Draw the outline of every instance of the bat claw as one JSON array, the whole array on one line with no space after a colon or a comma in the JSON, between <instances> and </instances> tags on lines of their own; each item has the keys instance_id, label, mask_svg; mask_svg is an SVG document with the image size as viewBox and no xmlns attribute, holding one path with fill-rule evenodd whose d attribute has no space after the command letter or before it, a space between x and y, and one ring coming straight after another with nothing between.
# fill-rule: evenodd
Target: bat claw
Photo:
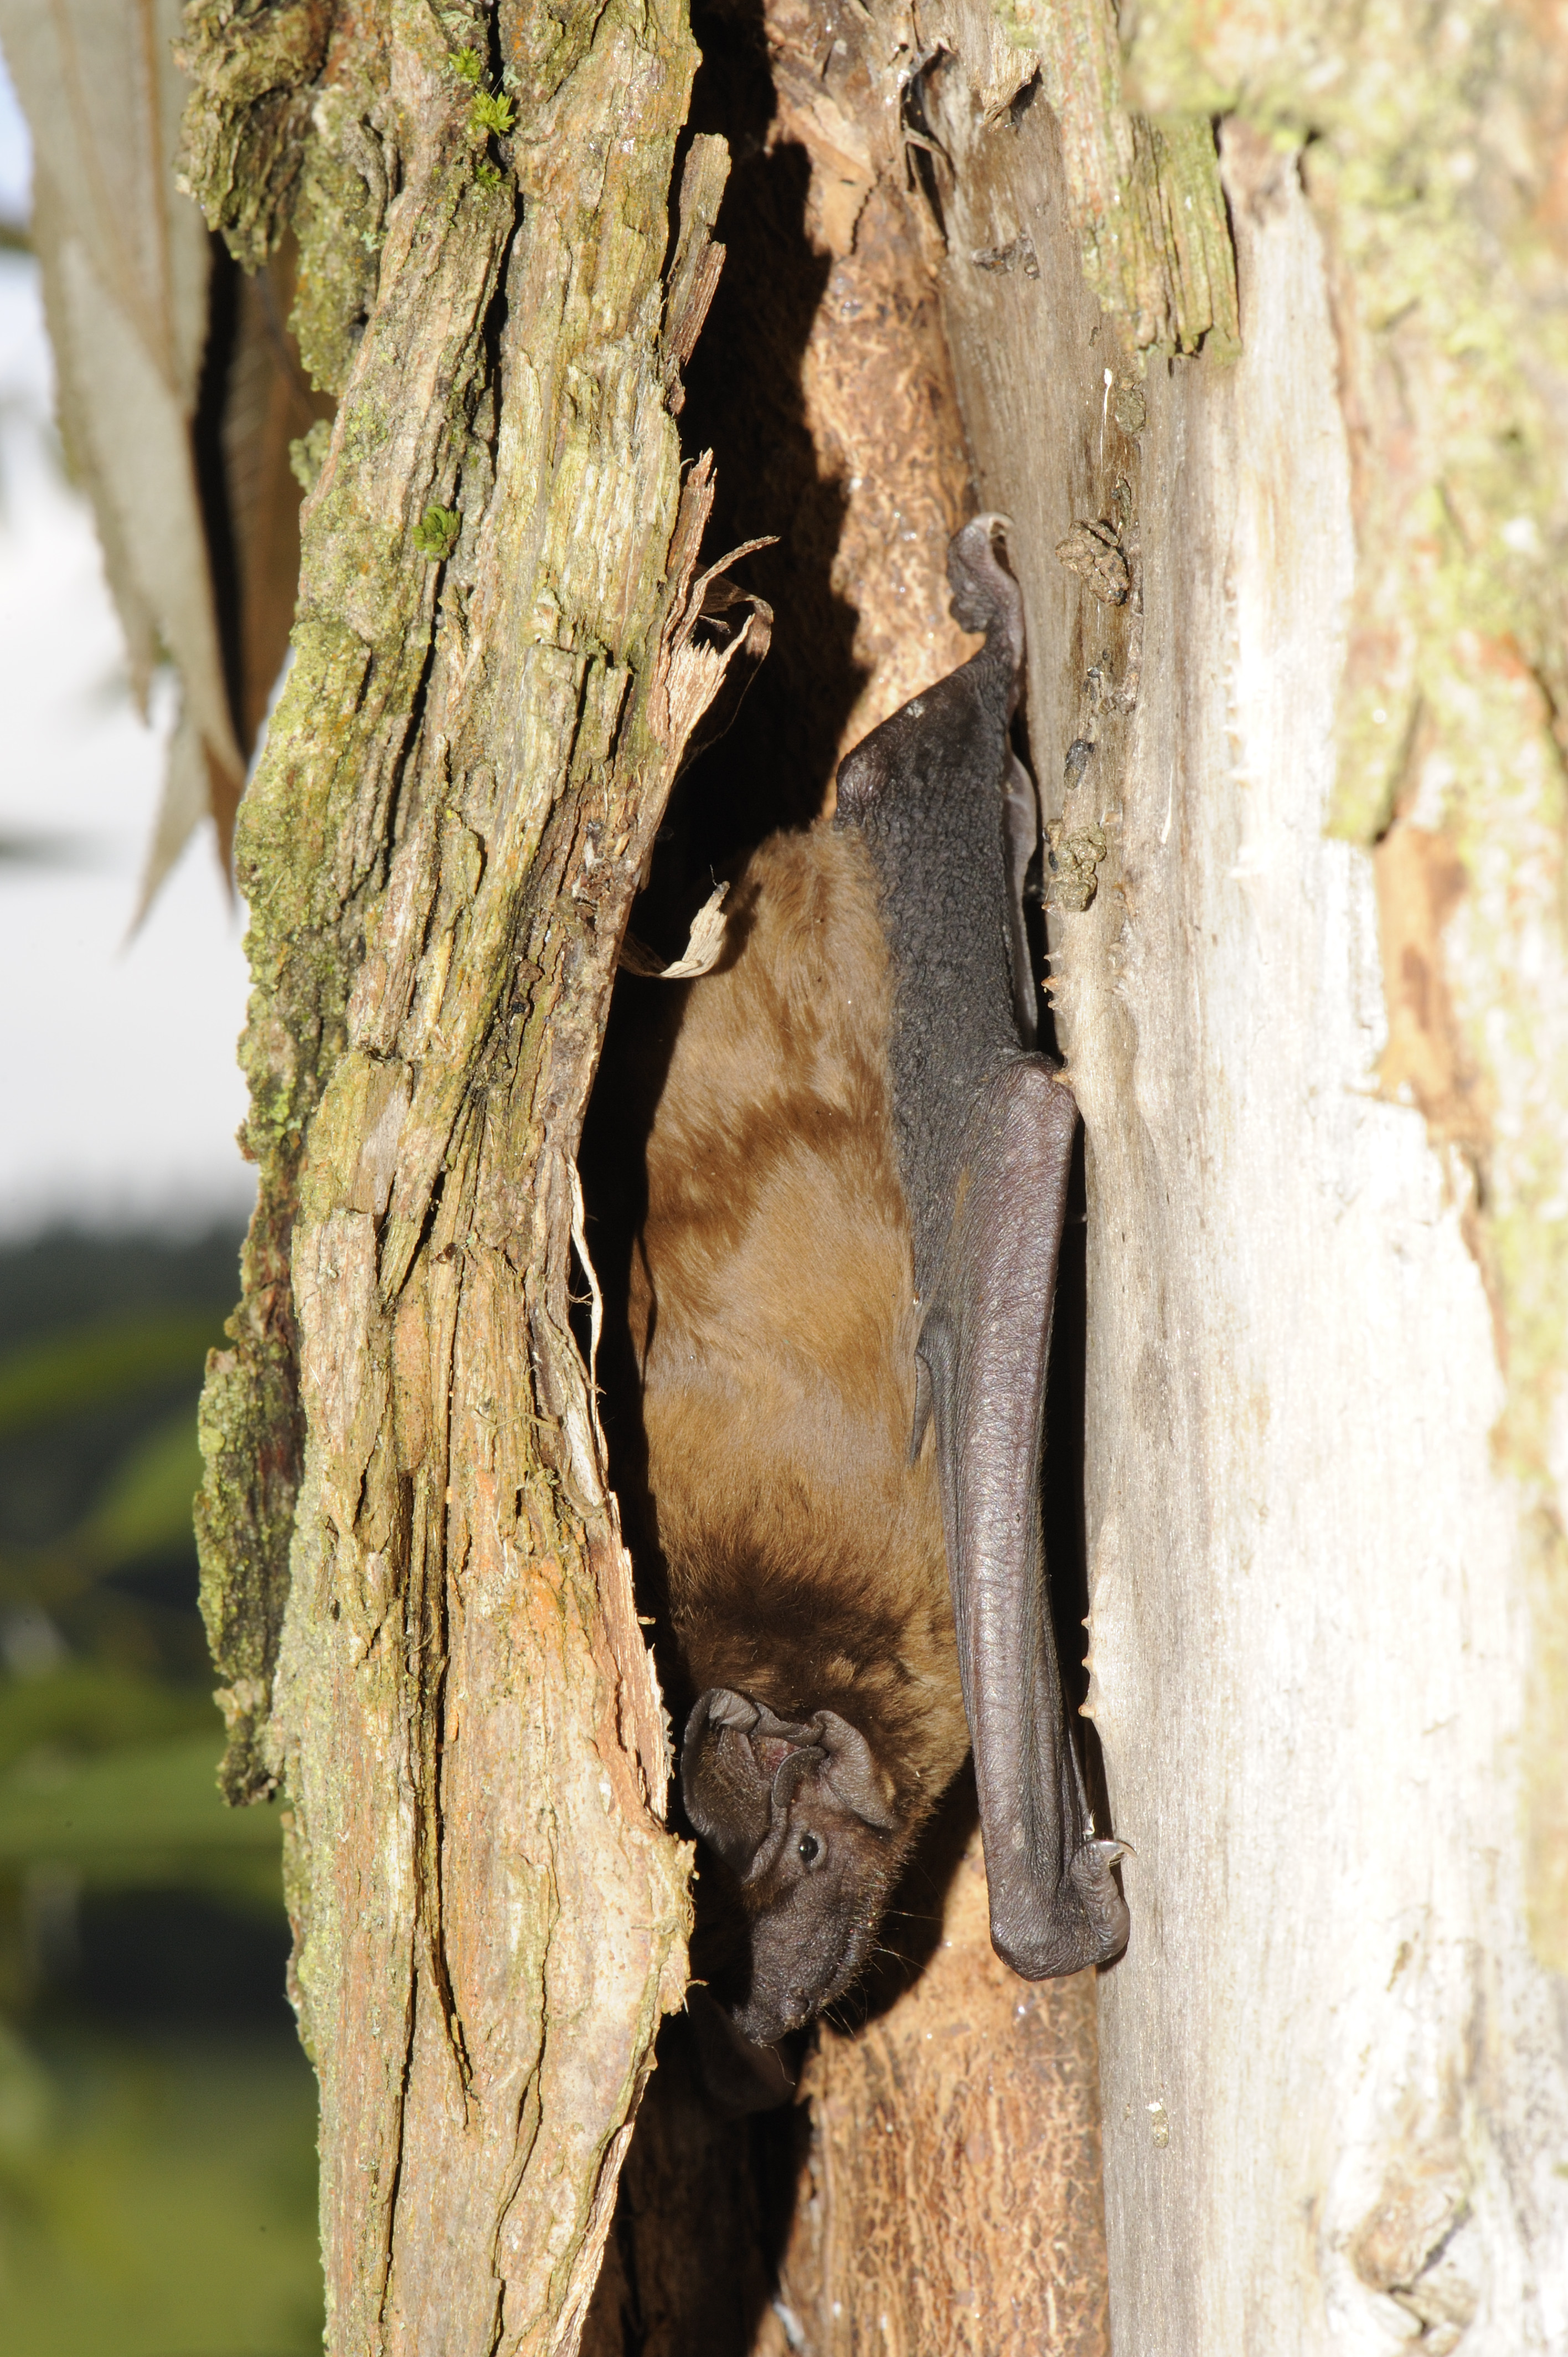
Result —
<instances>
[{"instance_id":1,"label":"bat claw","mask_svg":"<svg viewBox=\"0 0 1568 2357\"><path fill-rule=\"evenodd\" d=\"M984 631L990 643L993 630L1008 651L1015 673L1023 662L1025 641L1022 594L1014 574L999 560L992 541L994 527L1011 528L1009 519L999 511L989 511L972 520L949 544L947 571L952 593L951 610L961 630ZM1012 695L1015 702L1016 680Z\"/></svg>"},{"instance_id":2,"label":"bat claw","mask_svg":"<svg viewBox=\"0 0 1568 2357\"><path fill-rule=\"evenodd\" d=\"M1121 1954L1130 1932L1130 1916L1125 1901L1112 1878L1112 1868L1122 1857L1135 1854L1125 1841L1097 1837L1083 1843L1071 1858L1068 1873L1086 1917L1089 1939L1084 1963L1105 1963Z\"/></svg>"}]
</instances>

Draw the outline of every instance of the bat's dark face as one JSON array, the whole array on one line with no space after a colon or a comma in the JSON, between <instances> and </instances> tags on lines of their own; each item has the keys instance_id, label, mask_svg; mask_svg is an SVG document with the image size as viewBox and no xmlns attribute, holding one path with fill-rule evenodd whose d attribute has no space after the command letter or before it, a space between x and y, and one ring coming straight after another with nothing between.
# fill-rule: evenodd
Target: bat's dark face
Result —
<instances>
[{"instance_id":1,"label":"bat's dark face","mask_svg":"<svg viewBox=\"0 0 1568 2357\"><path fill-rule=\"evenodd\" d=\"M816 2016L857 1975L866 1959L883 1903L903 1851L895 1809L863 1735L837 1714L824 1709L805 1723L790 1724L742 1695L714 1688L701 1697L688 1722L682 1755L682 1794L692 1825L735 1875L749 1924L750 1982L743 1998L730 2007L737 2029L755 2044L769 2046Z\"/></svg>"}]
</instances>

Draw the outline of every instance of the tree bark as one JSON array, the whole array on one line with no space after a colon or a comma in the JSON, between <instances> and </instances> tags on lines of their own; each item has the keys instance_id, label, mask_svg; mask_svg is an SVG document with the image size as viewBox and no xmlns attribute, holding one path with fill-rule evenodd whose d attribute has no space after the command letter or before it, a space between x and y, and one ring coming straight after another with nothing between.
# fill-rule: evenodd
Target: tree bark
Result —
<instances>
[{"instance_id":1,"label":"tree bark","mask_svg":"<svg viewBox=\"0 0 1568 2357\"><path fill-rule=\"evenodd\" d=\"M285 1795L300 2024L322 2082L322 2233L333 2350L532 2350L575 2344L659 2018L683 1991L686 1855L661 1825L670 1756L571 1309L576 1138L625 917L686 735L716 685L726 656L694 637L708 468L682 477L672 405L713 280L703 258L725 167L720 142L692 150L674 239L667 196L696 55L682 11L432 13L395 3L383 12L192 10L192 173L214 216L251 260L291 217L300 237L302 340L339 400L331 444L306 510L295 662L240 828L255 989L244 1049L262 1186L232 1352L214 1362L206 1405L205 1590L233 1724L230 1789Z\"/></svg>"},{"instance_id":2,"label":"tree bark","mask_svg":"<svg viewBox=\"0 0 1568 2357\"><path fill-rule=\"evenodd\" d=\"M323 2225L336 2350L575 2346L659 2018L684 1987L685 1859L660 1823L669 1758L571 1302L576 1142L628 907L685 741L725 658L696 628L708 470L680 478L681 380L713 290L725 132L743 157L730 217L761 228L689 371L726 539L791 534L757 569L782 627L732 764L798 822L818 808L834 753L953 658L939 555L968 495L1009 513L1029 620L1028 740L1046 805L1053 1005L1088 1135L1083 1482L1098 1736L1113 1830L1131 1841L1132 1947L1098 1986L1112 2343L1126 2350L1556 2351L1568 2336L1564 1469L1563 566L1562 49L1523 8L1351 23L1329 9L1231 26L1145 6L1122 42L1105 2L718 16L672 234L668 191L697 54L681 12L197 5L188 11L191 178L243 256L298 236L301 344L340 406L306 532L295 663L240 832L256 987L245 1049L263 1186L234 1342L209 1383L206 1593L233 1718L230 1791L286 1795L301 2017L323 2080ZM792 2124L718 2126L674 2051L636 2145L588 2348L1091 2350L1106 2345L1090 1983L1028 1993L987 1955L960 1801L925 1863L928 1927L854 2032L823 2031ZM760 47L762 105L718 70L736 25Z\"/></svg>"},{"instance_id":3,"label":"tree bark","mask_svg":"<svg viewBox=\"0 0 1568 2357\"><path fill-rule=\"evenodd\" d=\"M1364 30L1327 10L1219 31L1154 8L1124 57L1107 29L1095 104L1084 111L1080 12L1019 11L1058 113L999 112L993 31L983 10L945 11L932 116L944 148L949 336L985 501L1013 513L1030 619L1029 737L1053 823L1053 1002L1088 1137L1089 1280L1085 1472L1097 1727L1133 1915L1132 1943L1100 1991L1113 2346L1126 2349L1555 2351L1568 2334L1568 2078L1563 2042L1562 1565L1563 1228L1563 608L1562 223L1548 197L1564 149L1563 58L1525 13L1452 19L1434 47L1414 12ZM1110 272L1082 124L1134 163L1144 143L1120 104L1122 74L1155 100L1222 110L1225 198L1239 264L1240 359L1183 352L1182 302L1149 302L1137 271ZM1038 273L976 266L1028 231Z\"/></svg>"}]
</instances>

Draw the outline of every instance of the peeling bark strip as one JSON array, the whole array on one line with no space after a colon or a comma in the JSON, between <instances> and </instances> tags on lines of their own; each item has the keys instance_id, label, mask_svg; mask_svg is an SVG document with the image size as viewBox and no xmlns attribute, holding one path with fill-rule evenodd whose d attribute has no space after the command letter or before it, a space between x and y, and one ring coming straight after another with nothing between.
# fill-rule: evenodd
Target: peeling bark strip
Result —
<instances>
[{"instance_id":1,"label":"peeling bark strip","mask_svg":"<svg viewBox=\"0 0 1568 2357\"><path fill-rule=\"evenodd\" d=\"M1205 113L1174 114L1156 120L1124 104L1122 54L1115 8L1101 0L996 0L997 19L1016 48L1028 52L1043 93L1059 121L1068 193L1086 282L1108 312L1127 322L1136 349L1233 357L1240 347L1235 266L1210 124ZM983 102L1000 108L1014 104L1027 76L993 53L982 75ZM940 12L929 10L932 34L941 33ZM975 62L972 29L967 45L971 70Z\"/></svg>"},{"instance_id":2,"label":"peeling bark strip","mask_svg":"<svg viewBox=\"0 0 1568 2357\"><path fill-rule=\"evenodd\" d=\"M660 1824L670 1763L592 1401L569 1321L577 1135L628 908L682 748L735 651L695 640L697 552L712 494L705 461L682 482L671 411L716 271L708 232L725 165L722 141L700 141L686 176L665 327L669 188L696 57L681 6L588 8L242 7L204 0L188 16L190 175L212 218L254 260L292 216L301 242L301 346L341 401L306 519L295 662L240 823L254 990L243 1049L262 1188L231 1350L213 1363L205 1407L204 1593L233 1716L230 1796L286 1792L295 1996L322 2087L322 2213L331 2350L544 2351L575 2346L660 2016L684 1990L687 1855Z\"/></svg>"}]
</instances>

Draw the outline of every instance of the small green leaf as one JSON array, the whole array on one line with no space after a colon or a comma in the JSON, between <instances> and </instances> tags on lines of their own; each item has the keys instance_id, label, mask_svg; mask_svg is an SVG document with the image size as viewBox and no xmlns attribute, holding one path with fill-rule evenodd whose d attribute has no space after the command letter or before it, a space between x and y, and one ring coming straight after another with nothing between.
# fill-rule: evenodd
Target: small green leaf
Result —
<instances>
[{"instance_id":1,"label":"small green leaf","mask_svg":"<svg viewBox=\"0 0 1568 2357\"><path fill-rule=\"evenodd\" d=\"M514 126L515 113L511 100L503 94L481 91L476 92L469 119L471 132L479 136L504 135L510 133Z\"/></svg>"},{"instance_id":2,"label":"small green leaf","mask_svg":"<svg viewBox=\"0 0 1568 2357\"><path fill-rule=\"evenodd\" d=\"M449 556L457 541L461 523L460 511L447 510L434 503L427 507L413 535L414 545L419 554L433 562L442 561Z\"/></svg>"},{"instance_id":3,"label":"small green leaf","mask_svg":"<svg viewBox=\"0 0 1568 2357\"><path fill-rule=\"evenodd\" d=\"M482 73L482 65L479 56L472 47L465 46L455 53L451 61L453 70L462 80L471 84L478 85Z\"/></svg>"},{"instance_id":4,"label":"small green leaf","mask_svg":"<svg viewBox=\"0 0 1568 2357\"><path fill-rule=\"evenodd\" d=\"M476 184L488 192L492 192L500 187L502 176L498 167L486 158L482 158L476 164L474 174Z\"/></svg>"}]
</instances>

